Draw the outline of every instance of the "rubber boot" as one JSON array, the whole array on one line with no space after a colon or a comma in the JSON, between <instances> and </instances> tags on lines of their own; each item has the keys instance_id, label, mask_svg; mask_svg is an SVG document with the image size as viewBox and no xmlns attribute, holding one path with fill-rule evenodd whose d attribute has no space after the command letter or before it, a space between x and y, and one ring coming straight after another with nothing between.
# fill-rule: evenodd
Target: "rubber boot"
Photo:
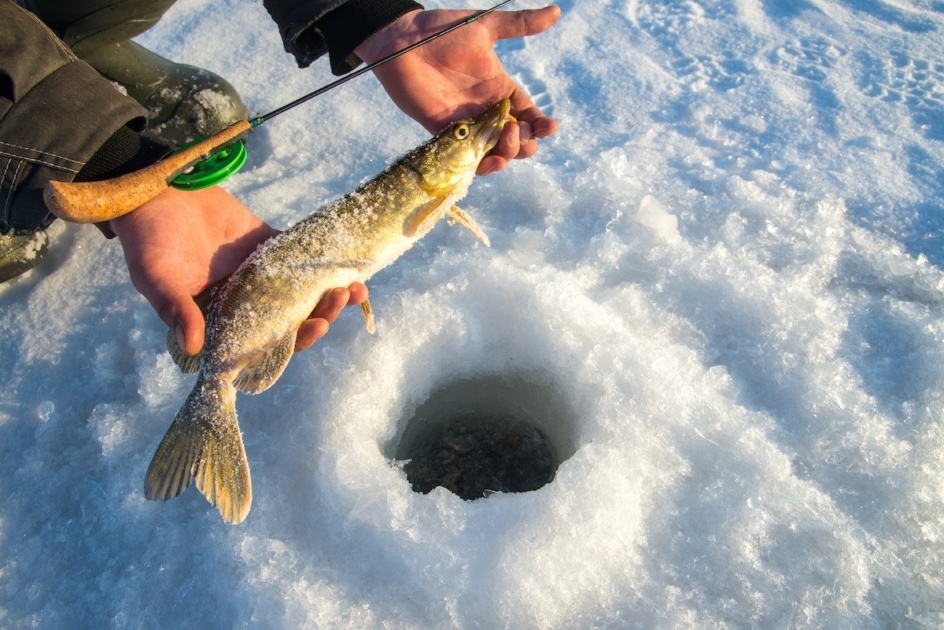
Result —
<instances>
[{"instance_id":1,"label":"rubber boot","mask_svg":"<svg viewBox=\"0 0 944 630\"><path fill-rule=\"evenodd\" d=\"M7 234L0 234L0 283L5 282L31 269L44 259L48 251L48 236L45 231L41 230L25 235L15 235L12 231Z\"/></svg>"},{"instance_id":2,"label":"rubber boot","mask_svg":"<svg viewBox=\"0 0 944 630\"><path fill-rule=\"evenodd\" d=\"M211 134L239 120L248 118L248 110L234 88L222 78L206 70L170 61L129 40L158 22L175 0L20 0L22 4L38 16L69 45L77 56L87 62L106 78L123 86L129 95L148 109L148 129L144 134L165 145L179 146L197 137Z\"/></svg>"}]
</instances>

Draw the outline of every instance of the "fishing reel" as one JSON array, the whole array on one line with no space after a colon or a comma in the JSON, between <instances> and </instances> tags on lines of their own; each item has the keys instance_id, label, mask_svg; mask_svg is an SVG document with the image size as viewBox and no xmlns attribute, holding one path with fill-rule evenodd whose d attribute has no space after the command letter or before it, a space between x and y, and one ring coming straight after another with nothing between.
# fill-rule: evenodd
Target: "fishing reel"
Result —
<instances>
[{"instance_id":1,"label":"fishing reel","mask_svg":"<svg viewBox=\"0 0 944 630\"><path fill-rule=\"evenodd\" d=\"M196 163L170 181L170 185L180 190L191 191L199 190L216 185L234 174L245 164L247 157L244 139L239 139L213 153L208 157ZM206 139L205 137L196 139L178 148L175 152L180 152Z\"/></svg>"}]
</instances>

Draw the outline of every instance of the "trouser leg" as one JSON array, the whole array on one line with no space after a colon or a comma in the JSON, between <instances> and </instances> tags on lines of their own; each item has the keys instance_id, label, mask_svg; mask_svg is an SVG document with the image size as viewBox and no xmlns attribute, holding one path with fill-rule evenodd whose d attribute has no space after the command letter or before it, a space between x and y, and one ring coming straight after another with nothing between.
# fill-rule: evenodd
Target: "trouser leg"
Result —
<instances>
[{"instance_id":1,"label":"trouser leg","mask_svg":"<svg viewBox=\"0 0 944 630\"><path fill-rule=\"evenodd\" d=\"M20 275L31 269L41 262L48 252L49 239L45 230L38 230L29 234L18 235L11 231L6 234L0 234L0 284Z\"/></svg>"},{"instance_id":2,"label":"trouser leg","mask_svg":"<svg viewBox=\"0 0 944 630\"><path fill-rule=\"evenodd\" d=\"M175 0L20 0L23 5L38 16L71 47L75 54L91 65L103 76L125 87L128 93L149 110L147 135L166 144L178 146L196 137L213 133L237 120L248 118L248 111L234 88L222 78L206 70L169 61L130 40L153 26L173 4Z\"/></svg>"},{"instance_id":3,"label":"trouser leg","mask_svg":"<svg viewBox=\"0 0 944 630\"><path fill-rule=\"evenodd\" d=\"M203 70L170 62L129 40L158 22L174 0L15 0L42 20L48 27L103 76L124 86L129 95L149 109L150 136L165 145L178 145L190 138L211 133L249 114L235 90L223 79ZM140 114L135 106L131 111L102 110L102 120L97 120L98 109L88 110L75 125L84 132L93 129L104 130L105 135L91 133L69 133L71 151L60 147L51 163L32 162L34 145L17 139L9 145L27 153L29 157L0 156L0 169L4 176L0 188L0 284L36 266L47 253L49 240L44 228L52 220L40 200L28 195L32 179L57 178L45 171L36 175L30 169L70 169L89 160L81 147L103 147L112 128L103 121L126 115L128 120ZM22 39L17 41L27 55L0 58L0 65L20 59L33 60L26 66L34 72L53 72L42 64L42 54L61 50L34 20L16 21L19 16L8 11L3 14L3 27L12 28L19 37L32 37L43 44L39 52L27 46ZM0 89L0 121L24 110L12 91ZM44 101L41 92L30 105L48 113L71 99L60 90ZM18 76L5 65L0 78ZM33 129L29 124L11 126L21 131ZM87 77L87 67L76 73ZM20 84L8 80L7 88ZM107 99L90 99L103 104ZM0 3L0 10L11 8ZM90 87L81 81L75 84ZM37 203L21 201L28 198Z\"/></svg>"},{"instance_id":4,"label":"trouser leg","mask_svg":"<svg viewBox=\"0 0 944 630\"><path fill-rule=\"evenodd\" d=\"M20 4L35 14L80 56L84 51L130 39L144 32L156 24L167 10L174 4L174 0L17 0Z\"/></svg>"}]
</instances>

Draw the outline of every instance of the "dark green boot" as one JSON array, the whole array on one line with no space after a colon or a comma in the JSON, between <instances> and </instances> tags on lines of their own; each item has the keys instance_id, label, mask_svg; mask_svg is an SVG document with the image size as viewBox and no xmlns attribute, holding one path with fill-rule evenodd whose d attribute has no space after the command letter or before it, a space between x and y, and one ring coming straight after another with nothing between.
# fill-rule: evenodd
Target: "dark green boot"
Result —
<instances>
[{"instance_id":1,"label":"dark green boot","mask_svg":"<svg viewBox=\"0 0 944 630\"><path fill-rule=\"evenodd\" d=\"M238 120L248 118L248 111L234 88L221 77L202 69L170 61L129 40L155 25L175 0L18 0L39 17L70 46L76 55L88 63L105 77L123 86L129 95L148 109L148 129L144 134L165 145L179 146L196 137L213 133Z\"/></svg>"},{"instance_id":2,"label":"dark green boot","mask_svg":"<svg viewBox=\"0 0 944 630\"><path fill-rule=\"evenodd\" d=\"M0 234L0 284L22 274L31 269L41 262L48 252L48 237L45 231L41 230L33 233L19 236L14 235L12 231L7 234Z\"/></svg>"},{"instance_id":3,"label":"dark green boot","mask_svg":"<svg viewBox=\"0 0 944 630\"><path fill-rule=\"evenodd\" d=\"M130 40L126 40L84 52L80 57L105 77L125 87L129 95L148 109L148 125L145 135L165 145L180 146L197 137L211 134L237 121L248 119L248 111L234 88L222 78L208 71L192 66L173 63Z\"/></svg>"}]
</instances>

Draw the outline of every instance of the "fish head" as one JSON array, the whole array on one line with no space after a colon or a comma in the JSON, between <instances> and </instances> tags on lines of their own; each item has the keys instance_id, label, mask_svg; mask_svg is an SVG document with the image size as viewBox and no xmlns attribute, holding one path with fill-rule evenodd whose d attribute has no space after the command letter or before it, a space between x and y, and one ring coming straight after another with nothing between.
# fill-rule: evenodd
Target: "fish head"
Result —
<instances>
[{"instance_id":1,"label":"fish head","mask_svg":"<svg viewBox=\"0 0 944 630\"><path fill-rule=\"evenodd\" d=\"M416 174L422 187L436 196L451 194L453 190L468 185L478 165L488 152L494 148L506 123L514 119L510 114L510 100L506 98L494 104L477 116L455 121L410 156L411 167Z\"/></svg>"}]
</instances>

